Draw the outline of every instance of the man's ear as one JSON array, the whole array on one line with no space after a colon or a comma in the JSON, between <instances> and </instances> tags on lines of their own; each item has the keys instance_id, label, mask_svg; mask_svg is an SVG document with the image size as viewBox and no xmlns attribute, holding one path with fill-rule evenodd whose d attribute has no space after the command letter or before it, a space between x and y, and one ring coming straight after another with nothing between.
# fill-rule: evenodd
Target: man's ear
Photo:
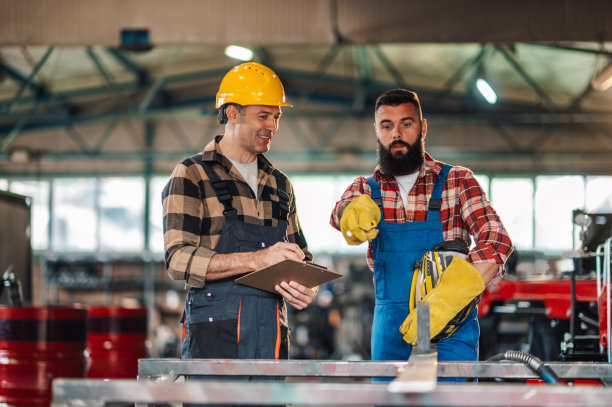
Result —
<instances>
[{"instance_id":1,"label":"man's ear","mask_svg":"<svg viewBox=\"0 0 612 407\"><path fill-rule=\"evenodd\" d=\"M426 119L422 119L421 127L421 131L423 139L425 139L427 132L427 124Z\"/></svg>"},{"instance_id":2,"label":"man's ear","mask_svg":"<svg viewBox=\"0 0 612 407\"><path fill-rule=\"evenodd\" d=\"M231 104L226 107L226 113L228 120L228 122L235 124L239 122L240 114L238 110L235 105Z\"/></svg>"}]
</instances>

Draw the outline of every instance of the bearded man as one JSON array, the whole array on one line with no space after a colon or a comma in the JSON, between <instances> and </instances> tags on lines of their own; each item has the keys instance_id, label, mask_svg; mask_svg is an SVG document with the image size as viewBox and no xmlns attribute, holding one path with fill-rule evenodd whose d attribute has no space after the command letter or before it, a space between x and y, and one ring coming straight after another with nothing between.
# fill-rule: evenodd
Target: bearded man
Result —
<instances>
[{"instance_id":1,"label":"bearded man","mask_svg":"<svg viewBox=\"0 0 612 407\"><path fill-rule=\"evenodd\" d=\"M464 167L449 165L433 159L425 150L427 123L423 117L418 96L414 91L395 89L382 93L376 100L374 126L378 144L378 165L372 177L357 177L346 190L332 211L330 224L341 232L348 244L355 245L368 241L368 265L374 273L375 305L371 343L372 360L407 360L416 341L416 312L414 305L419 289L415 289L415 265L424 264L428 254L441 248L455 246L464 249L465 256L451 256L449 262L443 266L433 264L440 270L439 281L429 282L429 290L422 299L430 304L430 337L437 343L438 361L478 361L479 329L476 304L481 293L492 280L505 274L504 265L512 250L512 243L501 221L472 172Z\"/></svg>"}]
</instances>

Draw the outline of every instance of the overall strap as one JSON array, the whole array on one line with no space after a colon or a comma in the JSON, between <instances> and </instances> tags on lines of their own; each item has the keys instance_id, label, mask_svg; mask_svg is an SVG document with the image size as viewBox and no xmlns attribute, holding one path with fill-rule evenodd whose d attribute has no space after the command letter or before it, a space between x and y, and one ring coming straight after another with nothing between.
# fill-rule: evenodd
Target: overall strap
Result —
<instances>
[{"instance_id":1,"label":"overall strap","mask_svg":"<svg viewBox=\"0 0 612 407\"><path fill-rule=\"evenodd\" d=\"M444 164L439 174L439 177L434 186L429 202L427 219L440 221L440 212L442 200L442 192L449 172L452 167L448 164Z\"/></svg>"},{"instance_id":2,"label":"overall strap","mask_svg":"<svg viewBox=\"0 0 612 407\"><path fill-rule=\"evenodd\" d=\"M367 178L367 180L370 186L371 190L371 197L380 209L382 214L383 209L382 202L380 186L376 180L372 176Z\"/></svg>"},{"instance_id":3,"label":"overall strap","mask_svg":"<svg viewBox=\"0 0 612 407\"><path fill-rule=\"evenodd\" d=\"M236 212L236 209L232 207L232 196L228 189L225 181L221 180L219 176L212 169L207 163L203 162L201 164L209 179L210 180L215 191L218 199L224 206L224 214L227 214L231 212Z\"/></svg>"},{"instance_id":4,"label":"overall strap","mask_svg":"<svg viewBox=\"0 0 612 407\"><path fill-rule=\"evenodd\" d=\"M280 220L284 220L288 221L290 199L290 195L281 186L281 182L285 182L285 186L287 183L284 176L278 170L274 170L273 174L276 178L277 192L279 199L278 206L278 210L275 210L273 216Z\"/></svg>"}]
</instances>

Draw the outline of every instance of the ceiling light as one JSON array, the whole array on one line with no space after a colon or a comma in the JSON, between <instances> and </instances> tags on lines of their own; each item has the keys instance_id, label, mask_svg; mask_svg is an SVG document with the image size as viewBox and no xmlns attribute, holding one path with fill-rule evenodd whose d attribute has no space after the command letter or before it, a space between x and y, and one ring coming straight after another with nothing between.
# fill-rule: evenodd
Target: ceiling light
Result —
<instances>
[{"instance_id":1,"label":"ceiling light","mask_svg":"<svg viewBox=\"0 0 612 407\"><path fill-rule=\"evenodd\" d=\"M612 63L607 68L603 69L591 82L591 85L595 90L604 91L612 86Z\"/></svg>"},{"instance_id":2,"label":"ceiling light","mask_svg":"<svg viewBox=\"0 0 612 407\"><path fill-rule=\"evenodd\" d=\"M253 57L253 51L250 49L245 47L230 45L225 48L225 55L232 58L243 61L250 61Z\"/></svg>"},{"instance_id":3,"label":"ceiling light","mask_svg":"<svg viewBox=\"0 0 612 407\"><path fill-rule=\"evenodd\" d=\"M486 80L482 79L483 78L478 78L476 82L476 86L478 90L489 104L495 104L497 100L497 96L496 93Z\"/></svg>"}]
</instances>

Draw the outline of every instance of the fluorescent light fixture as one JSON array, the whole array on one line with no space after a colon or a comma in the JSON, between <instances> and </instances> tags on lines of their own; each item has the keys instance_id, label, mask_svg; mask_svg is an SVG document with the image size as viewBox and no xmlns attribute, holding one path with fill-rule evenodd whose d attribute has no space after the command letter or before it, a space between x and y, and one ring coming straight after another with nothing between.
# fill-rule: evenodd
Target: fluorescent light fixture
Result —
<instances>
[{"instance_id":1,"label":"fluorescent light fixture","mask_svg":"<svg viewBox=\"0 0 612 407\"><path fill-rule=\"evenodd\" d=\"M228 57L243 61L250 61L253 57L253 51L250 49L245 47L230 45L225 48L225 53Z\"/></svg>"},{"instance_id":2,"label":"fluorescent light fixture","mask_svg":"<svg viewBox=\"0 0 612 407\"><path fill-rule=\"evenodd\" d=\"M602 91L606 90L612 86L612 63L608 67L603 70L592 80L591 85L595 90Z\"/></svg>"},{"instance_id":3,"label":"fluorescent light fixture","mask_svg":"<svg viewBox=\"0 0 612 407\"><path fill-rule=\"evenodd\" d=\"M497 100L497 96L495 92L491 86L484 79L480 78L478 78L476 82L476 86L478 90L489 104L495 104Z\"/></svg>"}]
</instances>

